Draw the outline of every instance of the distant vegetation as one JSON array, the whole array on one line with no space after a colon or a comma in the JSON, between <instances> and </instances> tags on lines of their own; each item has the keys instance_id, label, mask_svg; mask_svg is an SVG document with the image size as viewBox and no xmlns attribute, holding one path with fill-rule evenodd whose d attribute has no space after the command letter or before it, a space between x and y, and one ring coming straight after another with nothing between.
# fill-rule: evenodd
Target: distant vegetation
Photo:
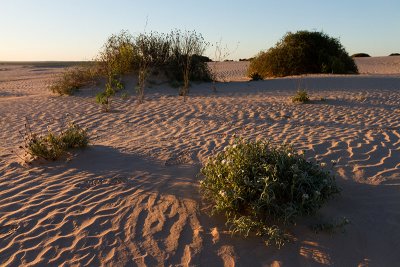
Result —
<instances>
[{"instance_id":1,"label":"distant vegetation","mask_svg":"<svg viewBox=\"0 0 400 267\"><path fill-rule=\"evenodd\" d=\"M400 53L392 53L388 56L400 56Z\"/></svg>"},{"instance_id":2,"label":"distant vegetation","mask_svg":"<svg viewBox=\"0 0 400 267\"><path fill-rule=\"evenodd\" d=\"M354 54L351 56L352 58L361 57L370 57L370 55L366 53L358 53Z\"/></svg>"},{"instance_id":3,"label":"distant vegetation","mask_svg":"<svg viewBox=\"0 0 400 267\"><path fill-rule=\"evenodd\" d=\"M121 81L123 75L131 75L138 76L139 80L137 88L140 103L142 101L147 79L152 73L164 73L172 83L177 83L182 84L179 94L186 96L189 91L189 81L211 81L211 75L209 69L205 63L211 61L208 57L202 56L208 44L203 38L202 35L194 31L185 31L175 30L168 34L153 32L140 34L136 36L132 36L129 32L123 31L118 34L114 34L109 37L96 58L94 66L88 66L84 68L79 68L68 71L51 87L52 91L59 94L65 94L70 95L80 88L92 83L101 78L105 78L106 82L105 91L97 96L97 101L105 107L105 111L109 109L109 102L118 87L114 86Z\"/></svg>"},{"instance_id":4,"label":"distant vegetation","mask_svg":"<svg viewBox=\"0 0 400 267\"><path fill-rule=\"evenodd\" d=\"M261 52L251 61L248 74L255 73L260 74L263 78L268 77L280 77L292 75L297 75L313 73L334 73L341 74L358 73L358 70L353 60L348 54L344 48L340 43L338 39L333 38L321 32L300 31L295 33L288 32L276 45L265 52Z\"/></svg>"},{"instance_id":5,"label":"distant vegetation","mask_svg":"<svg viewBox=\"0 0 400 267\"><path fill-rule=\"evenodd\" d=\"M71 67L59 77L56 81L50 88L53 93L57 93L60 95L73 95L78 89L82 87L96 84L96 81L99 76L98 71L94 68L90 66L80 67Z\"/></svg>"}]
</instances>

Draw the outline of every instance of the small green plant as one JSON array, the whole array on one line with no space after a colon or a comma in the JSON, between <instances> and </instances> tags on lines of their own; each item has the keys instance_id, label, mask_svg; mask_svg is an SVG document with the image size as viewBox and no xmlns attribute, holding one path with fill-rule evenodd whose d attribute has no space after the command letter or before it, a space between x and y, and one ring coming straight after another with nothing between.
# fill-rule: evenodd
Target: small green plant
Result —
<instances>
[{"instance_id":1,"label":"small green plant","mask_svg":"<svg viewBox=\"0 0 400 267\"><path fill-rule=\"evenodd\" d=\"M85 86L94 85L96 81L98 75L94 68L86 67L81 67L77 68L72 68L63 73L50 88L51 91L60 95L73 95L76 91Z\"/></svg>"},{"instance_id":2,"label":"small green plant","mask_svg":"<svg viewBox=\"0 0 400 267\"><path fill-rule=\"evenodd\" d=\"M252 72L249 76L251 79L251 81L254 81L263 80L263 77L257 72Z\"/></svg>"},{"instance_id":3,"label":"small green plant","mask_svg":"<svg viewBox=\"0 0 400 267\"><path fill-rule=\"evenodd\" d=\"M105 112L109 112L111 108L111 99L115 94L118 91L123 89L124 87L123 83L119 80L112 77L108 79L108 81L105 86L105 91L101 92L96 95L96 102L100 104Z\"/></svg>"},{"instance_id":4,"label":"small green plant","mask_svg":"<svg viewBox=\"0 0 400 267\"><path fill-rule=\"evenodd\" d=\"M295 103L305 103L310 101L307 91L303 89L299 89L296 93L295 96L292 97L292 102Z\"/></svg>"},{"instance_id":5,"label":"small green plant","mask_svg":"<svg viewBox=\"0 0 400 267\"><path fill-rule=\"evenodd\" d=\"M76 124L72 122L68 123L68 127L59 134L57 134L50 130L48 130L48 133L44 135L40 135L32 132L29 124L27 122L25 125L25 133L21 133L24 139L24 146L20 147L33 159L39 158L47 160L56 160L65 154L68 150L78 148L84 148L88 146L89 142L89 137L86 130L85 130Z\"/></svg>"},{"instance_id":6,"label":"small green plant","mask_svg":"<svg viewBox=\"0 0 400 267\"><path fill-rule=\"evenodd\" d=\"M227 146L224 151L209 159L207 163L202 167L201 172L204 178L200 183L201 191L204 197L212 202L212 213L224 213L232 233L238 233L246 236L252 232L257 235L264 236L266 244L282 245L290 238L284 227L295 221L298 216L315 214L333 195L340 193L335 181L335 177L329 171L322 168L319 164L307 161L303 155L296 153L290 146L274 146L265 141L247 141L237 138L232 145Z\"/></svg>"}]
</instances>

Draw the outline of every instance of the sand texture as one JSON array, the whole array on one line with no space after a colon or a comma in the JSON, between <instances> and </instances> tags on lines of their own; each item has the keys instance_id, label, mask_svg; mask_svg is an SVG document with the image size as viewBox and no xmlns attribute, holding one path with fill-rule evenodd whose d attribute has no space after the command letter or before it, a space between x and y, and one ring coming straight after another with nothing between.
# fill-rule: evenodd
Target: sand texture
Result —
<instances>
[{"instance_id":1,"label":"sand texture","mask_svg":"<svg viewBox=\"0 0 400 267\"><path fill-rule=\"evenodd\" d=\"M127 83L129 99L114 98L112 113L103 113L93 97L101 88L88 88L71 97L53 95L47 88L62 69L27 66L0 66L0 266L397 266L400 260L400 57L357 59L362 75L346 76L316 76L294 77L253 82L244 81L243 62L219 67L226 79L234 82L194 85L186 102L177 95L177 90L165 84L151 86L146 90L145 103L137 106L133 81ZM265 246L259 237L230 236L221 216L209 217L198 190L200 166L203 162L231 142L233 134L247 138L266 138L277 144L290 143L306 152L306 156L328 163L335 159L338 185L342 188L342 195L331 201L315 217L302 219L292 230L296 240L279 249ZM75 151L65 160L53 162L36 162L29 166L23 164L14 152L22 154L18 147L23 143L20 134L27 119L33 131L44 132L48 128L58 131L69 118L89 130L92 145L84 151ZM352 223L336 233L316 233L308 227L315 221L331 221L347 217ZM299 86L307 89L313 101L307 105L292 104L290 100Z\"/></svg>"}]
</instances>

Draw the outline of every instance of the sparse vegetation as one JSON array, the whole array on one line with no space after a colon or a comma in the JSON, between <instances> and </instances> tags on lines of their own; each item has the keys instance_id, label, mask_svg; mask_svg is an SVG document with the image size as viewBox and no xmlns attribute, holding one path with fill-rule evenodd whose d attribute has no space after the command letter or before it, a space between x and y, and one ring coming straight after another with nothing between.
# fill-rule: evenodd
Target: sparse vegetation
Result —
<instances>
[{"instance_id":1,"label":"sparse vegetation","mask_svg":"<svg viewBox=\"0 0 400 267\"><path fill-rule=\"evenodd\" d=\"M186 31L182 32L178 30L176 30L171 33L171 55L172 61L170 67L178 66L178 69L180 69L183 80L183 86L180 88L179 95L184 96L185 100L189 92L189 83L192 77L197 74L201 74L201 77L195 77L197 78L201 78L208 74L208 70L205 62L201 62L201 58L195 56L201 56L204 52L208 44L204 40L203 36L195 31Z\"/></svg>"},{"instance_id":2,"label":"sparse vegetation","mask_svg":"<svg viewBox=\"0 0 400 267\"><path fill-rule=\"evenodd\" d=\"M354 54L351 56L352 58L363 57L370 57L370 55L365 53L358 53Z\"/></svg>"},{"instance_id":3,"label":"sparse vegetation","mask_svg":"<svg viewBox=\"0 0 400 267\"><path fill-rule=\"evenodd\" d=\"M138 83L137 90L139 103L143 102L146 83L147 79L151 73L157 73L164 72L172 83L183 82L179 94L186 97L189 91L189 81L211 81L211 75L206 63L211 59L202 55L207 45L202 35L194 31L183 31L175 30L168 34L154 32L139 34L136 38L126 31L122 31L118 34L114 34L109 37L103 47L96 59L96 67L74 69L66 72L50 89L55 93L71 95L78 89L89 84L94 83L101 78L105 78L107 82L104 91L96 96L96 101L102 105L107 112L110 108L110 99L115 93L115 81L120 81L123 75L128 74L138 75Z\"/></svg>"},{"instance_id":4,"label":"sparse vegetation","mask_svg":"<svg viewBox=\"0 0 400 267\"><path fill-rule=\"evenodd\" d=\"M51 91L60 95L72 95L78 90L84 86L95 85L97 77L96 69L92 67L72 67L64 72L56 81L50 88Z\"/></svg>"},{"instance_id":5,"label":"sparse vegetation","mask_svg":"<svg viewBox=\"0 0 400 267\"><path fill-rule=\"evenodd\" d=\"M292 98L292 102L295 103L305 103L310 101L309 96L306 90L302 89L298 89L296 93Z\"/></svg>"},{"instance_id":6,"label":"sparse vegetation","mask_svg":"<svg viewBox=\"0 0 400 267\"><path fill-rule=\"evenodd\" d=\"M204 197L212 202L212 213L223 213L232 232L247 236L252 232L260 236L264 236L266 244L283 245L289 237L285 229L289 224L294 223L299 216L315 214L330 198L339 193L339 189L336 184L334 175L316 163L307 161L303 155L298 153L289 146L280 146L276 147L265 141L246 141L242 139L236 139L232 145L226 147L224 151L209 159L201 170L204 178L199 184Z\"/></svg>"},{"instance_id":7,"label":"sparse vegetation","mask_svg":"<svg viewBox=\"0 0 400 267\"><path fill-rule=\"evenodd\" d=\"M114 79L112 79L107 82L105 87L105 91L101 92L96 95L96 102L100 104L105 112L109 112L111 108L111 100L113 96L114 96L116 92L124 88L124 87L121 81Z\"/></svg>"},{"instance_id":8,"label":"sparse vegetation","mask_svg":"<svg viewBox=\"0 0 400 267\"><path fill-rule=\"evenodd\" d=\"M263 78L268 77L279 77L312 73L334 73L341 74L358 73L357 68L352 58L348 54L340 43L338 39L333 38L321 32L300 31L295 33L288 32L276 45L265 52L260 52L250 63L248 74L256 72L260 74Z\"/></svg>"},{"instance_id":9,"label":"sparse vegetation","mask_svg":"<svg viewBox=\"0 0 400 267\"><path fill-rule=\"evenodd\" d=\"M141 34L136 38L134 46L136 47L136 56L135 56L138 72L138 84L137 89L138 99L139 103L142 103L144 99L144 91L147 79L150 74L155 71L159 71L160 69L164 68L170 58L170 46L171 46L168 35L160 34L156 32L152 32L148 34Z\"/></svg>"},{"instance_id":10,"label":"sparse vegetation","mask_svg":"<svg viewBox=\"0 0 400 267\"><path fill-rule=\"evenodd\" d=\"M88 146L89 142L89 137L86 130L71 121L69 124L68 122L68 127L59 134L57 134L50 130L44 135L33 133L28 123L25 124L25 132L20 134L24 137L24 146L21 147L31 159L35 159L40 158L46 160L56 160L63 156L68 150L78 148L84 148Z\"/></svg>"},{"instance_id":11,"label":"sparse vegetation","mask_svg":"<svg viewBox=\"0 0 400 267\"><path fill-rule=\"evenodd\" d=\"M248 76L252 79L250 80L253 81L263 80L263 78L259 73L255 72L252 73Z\"/></svg>"}]
</instances>

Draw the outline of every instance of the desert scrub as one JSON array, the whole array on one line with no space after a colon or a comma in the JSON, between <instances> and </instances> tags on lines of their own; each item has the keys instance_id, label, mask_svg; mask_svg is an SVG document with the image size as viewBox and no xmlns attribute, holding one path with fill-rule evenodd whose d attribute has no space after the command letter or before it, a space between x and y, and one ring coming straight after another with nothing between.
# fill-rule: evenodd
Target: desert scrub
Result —
<instances>
[{"instance_id":1,"label":"desert scrub","mask_svg":"<svg viewBox=\"0 0 400 267\"><path fill-rule=\"evenodd\" d=\"M69 69L60 76L50 88L51 91L60 95L73 95L76 91L85 86L94 85L97 79L97 74L95 68L85 67L80 67L78 68L73 68Z\"/></svg>"},{"instance_id":2,"label":"desert scrub","mask_svg":"<svg viewBox=\"0 0 400 267\"><path fill-rule=\"evenodd\" d=\"M312 73L324 73L349 74L358 73L357 67L353 60L348 54L338 39L330 37L322 32L299 31L295 33L288 32L273 48L261 52L254 58L250 62L248 73L257 72L263 77L279 77Z\"/></svg>"},{"instance_id":3,"label":"desert scrub","mask_svg":"<svg viewBox=\"0 0 400 267\"><path fill-rule=\"evenodd\" d=\"M56 160L63 156L68 150L78 148L84 148L88 146L89 142L89 137L87 131L76 124L72 122L69 122L67 128L59 134L57 134L50 130L44 135L40 135L31 131L29 124L25 124L24 142L24 146L20 147L33 159L41 158L47 160Z\"/></svg>"},{"instance_id":4,"label":"desert scrub","mask_svg":"<svg viewBox=\"0 0 400 267\"><path fill-rule=\"evenodd\" d=\"M251 81L254 81L263 80L263 78L260 74L256 72L252 72L249 76L251 79Z\"/></svg>"},{"instance_id":5,"label":"desert scrub","mask_svg":"<svg viewBox=\"0 0 400 267\"><path fill-rule=\"evenodd\" d=\"M288 237L284 227L291 223L295 223L296 217L315 214L327 200L339 192L334 176L329 171L322 168L319 164L307 161L303 155L296 153L290 146L274 146L265 141L246 141L242 139L236 139L232 145L228 146L214 157L209 158L208 162L202 167L201 172L204 178L200 183L201 191L204 197L212 203L212 213L223 213L232 233L238 233L246 236L251 232L264 237L266 244L273 244L280 246L284 244Z\"/></svg>"},{"instance_id":6,"label":"desert scrub","mask_svg":"<svg viewBox=\"0 0 400 267\"><path fill-rule=\"evenodd\" d=\"M307 91L303 89L298 89L296 93L292 98L292 102L295 103L306 103L310 101Z\"/></svg>"}]
</instances>

